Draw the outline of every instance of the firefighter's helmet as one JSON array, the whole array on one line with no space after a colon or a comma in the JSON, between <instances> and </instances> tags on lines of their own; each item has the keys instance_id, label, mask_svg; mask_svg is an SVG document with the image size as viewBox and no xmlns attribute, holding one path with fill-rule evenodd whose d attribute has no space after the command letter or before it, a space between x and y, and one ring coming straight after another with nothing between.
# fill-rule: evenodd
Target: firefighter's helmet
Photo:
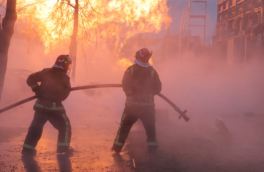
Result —
<instances>
[{"instance_id":1,"label":"firefighter's helmet","mask_svg":"<svg viewBox=\"0 0 264 172\"><path fill-rule=\"evenodd\" d=\"M58 56L54 65L53 64L53 68L60 68L65 70L69 70L71 67L72 61L69 56L70 55L62 55Z\"/></svg>"},{"instance_id":2,"label":"firefighter's helmet","mask_svg":"<svg viewBox=\"0 0 264 172\"><path fill-rule=\"evenodd\" d=\"M144 63L148 63L149 60L152 55L152 51L151 53L147 48L143 48L139 50L136 52L135 58L138 59Z\"/></svg>"}]
</instances>

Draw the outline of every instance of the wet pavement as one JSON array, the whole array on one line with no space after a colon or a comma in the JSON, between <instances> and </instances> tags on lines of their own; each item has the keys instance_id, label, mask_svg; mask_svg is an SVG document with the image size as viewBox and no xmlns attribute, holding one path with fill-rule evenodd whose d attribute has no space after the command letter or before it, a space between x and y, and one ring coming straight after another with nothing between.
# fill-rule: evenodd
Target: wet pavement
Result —
<instances>
[{"instance_id":1,"label":"wet pavement","mask_svg":"<svg viewBox=\"0 0 264 172\"><path fill-rule=\"evenodd\" d=\"M88 99L84 96L76 95L71 98L71 101L65 103L66 110L72 126L72 140L71 145L75 151L73 156L60 155L56 154L57 131L48 123L45 125L42 137L37 146L37 154L35 158L25 157L21 157L20 153L27 130L33 117L32 102L23 106L14 109L5 113L0 116L0 172L7 172L14 171L21 172L38 172L42 171L49 172L57 171L64 172L102 171L111 172L128 172L132 171L153 172L232 172L260 172L264 170L263 130L259 130L262 126L263 117L259 117L248 119L243 119L229 118L229 122L234 121L240 125L235 127L227 124L231 132L231 138L228 139L217 136L217 130L214 124L210 125L206 123L195 124L195 118L193 123L186 123L182 120L178 121L170 116L159 116L162 114L157 114L157 136L159 144L159 150L155 153L149 154L147 150L146 137L142 124L139 121L132 129L126 144L120 155L113 153L111 149L119 124L122 113L123 107L119 105L123 100L110 101L110 96L101 101L100 98ZM252 127L252 122L256 128L250 131L255 131L255 136L250 137L251 133L247 132L237 134L242 126L245 130ZM84 101L88 104L77 104ZM251 138L245 141L244 137Z\"/></svg>"},{"instance_id":2,"label":"wet pavement","mask_svg":"<svg viewBox=\"0 0 264 172\"><path fill-rule=\"evenodd\" d=\"M77 100L73 103L65 102L66 111L72 126L72 138L71 145L74 150L73 156L69 156L56 154L56 144L58 132L52 126L48 121L45 125L42 136L36 148L37 154L35 158L25 157L21 157L22 146L29 126L34 114L32 107L33 102L30 103L7 112L1 116L0 127L0 171L25 171L29 172L48 171L59 171L63 172L78 171L131 171L131 166L129 157L125 149L120 155L117 155L111 151L112 144L119 126L119 121L121 114L117 115L116 112L110 109L109 105L103 106L93 101L88 105L79 105ZM75 105L75 107L67 109L67 104ZM84 97L78 98L78 100L85 99ZM15 126L19 126L19 128L13 127Z\"/></svg>"}]
</instances>

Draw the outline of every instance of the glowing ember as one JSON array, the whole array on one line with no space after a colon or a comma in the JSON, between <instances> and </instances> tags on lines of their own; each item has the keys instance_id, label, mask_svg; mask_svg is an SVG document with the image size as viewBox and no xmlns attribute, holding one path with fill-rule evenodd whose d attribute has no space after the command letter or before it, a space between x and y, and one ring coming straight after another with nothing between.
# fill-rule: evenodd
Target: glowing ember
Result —
<instances>
[{"instance_id":1,"label":"glowing ember","mask_svg":"<svg viewBox=\"0 0 264 172\"><path fill-rule=\"evenodd\" d=\"M152 58L150 58L149 63L152 67L153 65L153 63Z\"/></svg>"},{"instance_id":2,"label":"glowing ember","mask_svg":"<svg viewBox=\"0 0 264 172\"><path fill-rule=\"evenodd\" d=\"M170 17L168 15L168 7L166 6L167 0L93 0L87 1L83 0L79 0L79 25L78 40L81 40L86 43L92 43L96 42L98 38L102 38L106 40L111 40L115 43L116 53L121 49L127 39L132 37L137 34L151 32L158 32L171 21ZM28 35L32 36L32 34L40 38L48 51L52 48L59 48L59 46L64 45L68 47L73 27L73 16L75 0L65 1L67 0L18 0L18 6L17 8L19 17L17 18L31 26L22 28Z\"/></svg>"}]
</instances>

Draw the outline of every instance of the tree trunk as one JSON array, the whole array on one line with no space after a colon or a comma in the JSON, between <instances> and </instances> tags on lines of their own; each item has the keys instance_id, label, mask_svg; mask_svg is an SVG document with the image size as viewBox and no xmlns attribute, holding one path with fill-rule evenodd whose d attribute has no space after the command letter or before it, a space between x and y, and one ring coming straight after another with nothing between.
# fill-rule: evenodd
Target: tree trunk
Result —
<instances>
[{"instance_id":1,"label":"tree trunk","mask_svg":"<svg viewBox=\"0 0 264 172\"><path fill-rule=\"evenodd\" d=\"M69 50L69 53L70 59L71 57L73 62L72 67L72 76L71 78L73 82L75 82L76 68L76 62L77 46L77 41L78 25L78 12L79 8L78 4L78 0L75 0L74 16L74 20L73 33L71 38L71 42Z\"/></svg>"},{"instance_id":2,"label":"tree trunk","mask_svg":"<svg viewBox=\"0 0 264 172\"><path fill-rule=\"evenodd\" d=\"M14 26L17 18L16 7L16 0L7 0L6 13L6 14L2 22L2 30L0 30L0 99L1 99L3 88L6 70L7 66L8 52L9 47L11 38L14 32Z\"/></svg>"}]
</instances>

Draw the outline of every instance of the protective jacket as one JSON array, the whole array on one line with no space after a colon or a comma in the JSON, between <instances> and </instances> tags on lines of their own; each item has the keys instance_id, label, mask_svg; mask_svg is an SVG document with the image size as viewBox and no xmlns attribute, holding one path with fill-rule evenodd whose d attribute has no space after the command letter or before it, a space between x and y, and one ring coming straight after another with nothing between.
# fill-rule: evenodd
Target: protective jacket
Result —
<instances>
[{"instance_id":1,"label":"protective jacket","mask_svg":"<svg viewBox=\"0 0 264 172\"><path fill-rule=\"evenodd\" d=\"M61 102L67 98L71 90L70 79L66 73L65 70L57 68L46 68L48 69L43 69L42 71L32 74L28 77L27 82L28 85L31 86L32 90L35 91L38 98L37 103L36 101L35 107L48 109L51 110L62 110L64 109L61 103ZM37 82L41 82L40 86Z\"/></svg>"},{"instance_id":2,"label":"protective jacket","mask_svg":"<svg viewBox=\"0 0 264 172\"><path fill-rule=\"evenodd\" d=\"M137 64L134 64L127 69L124 75L122 82L123 89L126 94L127 98L126 103L127 106L133 105L148 106L154 106L154 95L155 95L161 92L162 85L158 74L154 68L150 66L151 67L143 67Z\"/></svg>"},{"instance_id":3,"label":"protective jacket","mask_svg":"<svg viewBox=\"0 0 264 172\"><path fill-rule=\"evenodd\" d=\"M127 95L126 106L123 113L120 124L112 150L117 151L115 152L120 152L125 143L131 128L135 122L139 119L141 120L143 124L146 131L147 137L147 142L149 151L154 151L157 149L158 145L156 138L155 124L155 120L154 95L160 93L161 89L161 82L159 78L158 73L151 67L143 67L137 64L134 64L127 69L124 75L122 82L123 89Z\"/></svg>"}]
</instances>

